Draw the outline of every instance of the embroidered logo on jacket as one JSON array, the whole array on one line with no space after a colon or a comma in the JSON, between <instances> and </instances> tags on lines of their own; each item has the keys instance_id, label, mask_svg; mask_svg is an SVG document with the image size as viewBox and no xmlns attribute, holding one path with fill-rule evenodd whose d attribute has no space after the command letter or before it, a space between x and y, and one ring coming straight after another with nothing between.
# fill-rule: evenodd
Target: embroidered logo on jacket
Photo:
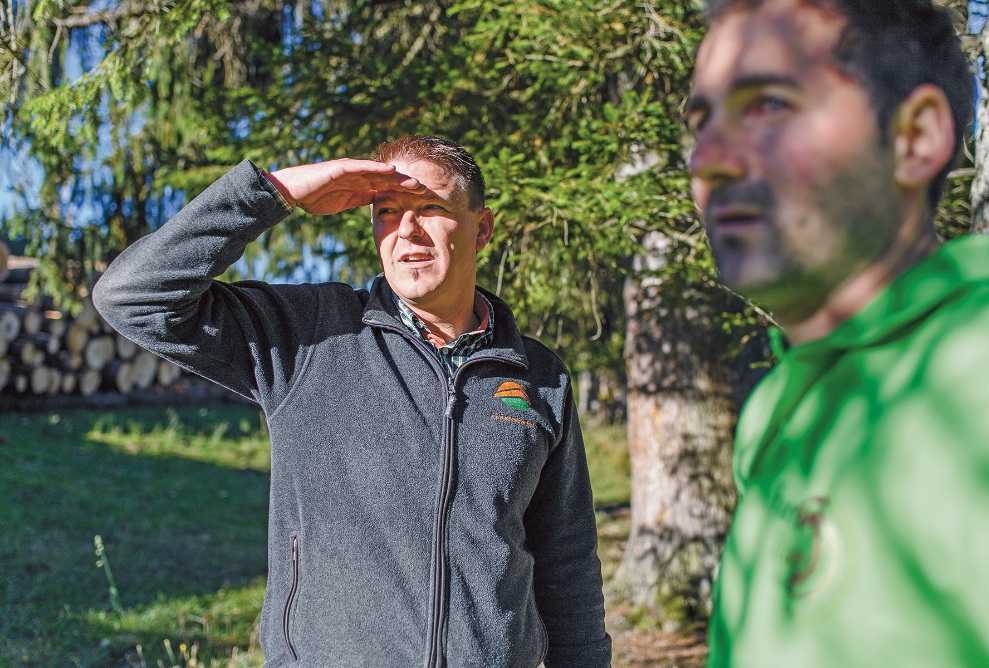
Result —
<instances>
[{"instance_id":1,"label":"embroidered logo on jacket","mask_svg":"<svg viewBox=\"0 0 989 668\"><path fill-rule=\"evenodd\" d=\"M790 605L799 606L800 613L804 614L823 609L844 591L849 565L849 546L840 514L835 512L829 499L825 497L814 497L806 500L796 508L795 516L796 524L791 535L791 545L785 561L787 576L785 586L790 598Z\"/></svg>"},{"instance_id":2,"label":"embroidered logo on jacket","mask_svg":"<svg viewBox=\"0 0 989 668\"><path fill-rule=\"evenodd\" d=\"M519 383L508 381L500 384L493 397L499 398L506 406L522 412L531 408L531 402L523 387Z\"/></svg>"}]
</instances>

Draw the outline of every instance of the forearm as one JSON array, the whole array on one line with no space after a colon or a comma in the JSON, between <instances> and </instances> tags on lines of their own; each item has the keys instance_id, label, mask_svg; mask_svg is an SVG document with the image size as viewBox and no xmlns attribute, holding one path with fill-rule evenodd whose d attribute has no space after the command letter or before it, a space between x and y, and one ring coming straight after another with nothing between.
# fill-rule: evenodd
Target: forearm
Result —
<instances>
[{"instance_id":1,"label":"forearm","mask_svg":"<svg viewBox=\"0 0 989 668\"><path fill-rule=\"evenodd\" d=\"M556 535L562 542L570 538L571 543L561 542L555 546L544 545L537 558L543 562L537 569L535 588L540 614L547 629L550 647L545 662L546 668L609 668L611 658L611 640L604 629L604 604L600 564L596 551L596 534L591 517L589 530L587 520L567 535Z\"/></svg>"},{"instance_id":2,"label":"forearm","mask_svg":"<svg viewBox=\"0 0 989 668\"><path fill-rule=\"evenodd\" d=\"M196 312L198 302L212 285L212 281L241 257L247 244L285 217L286 209L261 185L259 173L251 163L244 161L213 184L158 230L132 244L110 266L94 288L93 299L104 318L119 331L140 337L152 333L164 323L175 326Z\"/></svg>"},{"instance_id":3,"label":"forearm","mask_svg":"<svg viewBox=\"0 0 989 668\"><path fill-rule=\"evenodd\" d=\"M264 231L284 218L288 211L265 186L257 169L246 160L214 183L158 230L132 244L114 261L93 289L93 302L105 319L118 331L148 349L241 394L263 400L256 390L276 382L269 363L253 354L258 350L270 350L279 342L260 338L270 336L253 328L251 324L267 320L263 314L280 308L279 300L262 286L251 288L231 286L213 280L241 257L246 246ZM276 321L288 319L275 316Z\"/></svg>"}]
</instances>

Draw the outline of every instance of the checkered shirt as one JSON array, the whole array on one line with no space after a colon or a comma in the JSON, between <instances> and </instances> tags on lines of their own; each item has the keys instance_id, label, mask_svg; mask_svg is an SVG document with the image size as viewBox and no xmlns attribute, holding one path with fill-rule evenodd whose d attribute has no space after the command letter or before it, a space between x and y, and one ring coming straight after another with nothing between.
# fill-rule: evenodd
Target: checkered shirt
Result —
<instances>
[{"instance_id":1,"label":"checkered shirt","mask_svg":"<svg viewBox=\"0 0 989 668\"><path fill-rule=\"evenodd\" d=\"M488 309L489 316L486 328L482 331L464 333L455 340L441 347L437 347L429 341L425 334L430 331L424 322L395 294L394 298L403 324L411 331L428 344L429 348L434 351L448 378L452 378L459 367L474 353L490 344L493 339L494 315L492 306L489 300L478 292L474 293L484 301Z\"/></svg>"}]
</instances>

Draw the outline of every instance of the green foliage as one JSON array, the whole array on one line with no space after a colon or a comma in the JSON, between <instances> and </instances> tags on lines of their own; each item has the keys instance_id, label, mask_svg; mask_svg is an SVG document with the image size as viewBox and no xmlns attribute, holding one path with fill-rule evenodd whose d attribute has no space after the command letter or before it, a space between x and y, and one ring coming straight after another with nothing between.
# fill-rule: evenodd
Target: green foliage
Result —
<instances>
[{"instance_id":1,"label":"green foliage","mask_svg":"<svg viewBox=\"0 0 989 668\"><path fill-rule=\"evenodd\" d=\"M35 206L28 196L5 226L28 235L53 268L36 274L39 285L60 286L78 296L115 252L163 222L179 205L245 156L266 168L369 153L380 141L411 132L445 135L470 147L485 170L496 221L495 243L482 256L481 283L501 293L516 309L525 328L561 349L574 367L621 366L623 323L622 284L645 231L656 230L678 235L696 248L699 237L684 175L683 134L677 110L687 88L690 60L702 27L696 0L633 1L467 0L286 4L263 0L256 8L210 0L141 5L112 1L101 13L72 2L32 1L24 39L31 40L12 94L20 103L5 107L11 146L27 150L44 168L45 180ZM330 277L361 284L378 270L364 210L328 218L295 215L265 235L228 277L285 277L316 257L332 269ZM84 74L71 81L69 59L85 47L94 53ZM103 246L77 241L90 226L102 232ZM709 279L711 266L705 259L689 269Z\"/></svg>"},{"instance_id":2,"label":"green foliage","mask_svg":"<svg viewBox=\"0 0 989 668\"><path fill-rule=\"evenodd\" d=\"M10 155L27 155L22 168L9 175L17 202L14 213L1 223L7 233L29 239L28 251L42 258L42 268L32 275L31 295L42 292L52 295L65 308L83 296L108 261L125 246L162 223L184 197L167 184L162 172L206 165L208 141L223 142L224 125L216 123L217 100L226 97L225 86L243 86L257 60L237 50L258 25L272 22L264 6L240 7L241 32L231 32L222 22L235 19L225 0L187 0L163 3L100 3L100 10L72 0L28 2L11 4L0 18L11 49L0 50L0 92L4 99L2 148ZM258 30L255 45L271 35L271 30Z\"/></svg>"}]
</instances>

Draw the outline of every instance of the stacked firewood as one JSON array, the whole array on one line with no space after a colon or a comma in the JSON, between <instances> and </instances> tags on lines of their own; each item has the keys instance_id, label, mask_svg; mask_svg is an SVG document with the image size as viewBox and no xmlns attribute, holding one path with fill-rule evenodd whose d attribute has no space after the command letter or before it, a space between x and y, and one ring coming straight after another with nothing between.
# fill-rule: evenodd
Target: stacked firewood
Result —
<instances>
[{"instance_id":1,"label":"stacked firewood","mask_svg":"<svg viewBox=\"0 0 989 668\"><path fill-rule=\"evenodd\" d=\"M169 387L182 375L179 367L144 350L109 327L87 300L81 313L74 319L57 310L43 310L21 303L0 303L0 390L9 393L42 395L47 394L78 394L89 396L101 391L127 394L136 389L148 389L155 385Z\"/></svg>"},{"instance_id":2,"label":"stacked firewood","mask_svg":"<svg viewBox=\"0 0 989 668\"><path fill-rule=\"evenodd\" d=\"M90 301L86 300L80 313L74 317L40 303L30 305L18 299L23 286L3 281L0 285L0 392L7 394L38 395L73 394L89 397L99 392L127 394L137 390L171 386L182 374L179 367L146 351L116 332L103 320Z\"/></svg>"}]
</instances>

